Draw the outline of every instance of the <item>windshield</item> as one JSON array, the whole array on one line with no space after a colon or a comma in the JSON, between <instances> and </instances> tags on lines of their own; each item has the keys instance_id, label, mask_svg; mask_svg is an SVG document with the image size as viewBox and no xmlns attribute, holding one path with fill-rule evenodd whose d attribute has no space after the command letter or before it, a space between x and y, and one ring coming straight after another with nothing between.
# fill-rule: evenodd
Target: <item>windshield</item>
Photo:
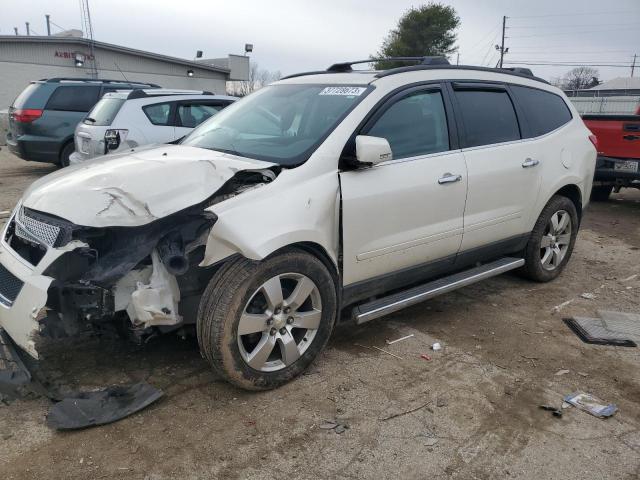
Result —
<instances>
[{"instance_id":1,"label":"windshield","mask_svg":"<svg viewBox=\"0 0 640 480\"><path fill-rule=\"evenodd\" d=\"M364 86L295 85L273 85L262 89L246 98L230 106L197 128L180 143L186 145L220 151L251 158L273 162L285 166L294 166L305 162L311 154L335 127L371 89Z\"/></svg>"},{"instance_id":2,"label":"windshield","mask_svg":"<svg viewBox=\"0 0 640 480\"><path fill-rule=\"evenodd\" d=\"M104 98L100 100L88 114L84 121L84 124L98 126L110 126L115 117L124 103L125 99L111 98Z\"/></svg>"}]
</instances>

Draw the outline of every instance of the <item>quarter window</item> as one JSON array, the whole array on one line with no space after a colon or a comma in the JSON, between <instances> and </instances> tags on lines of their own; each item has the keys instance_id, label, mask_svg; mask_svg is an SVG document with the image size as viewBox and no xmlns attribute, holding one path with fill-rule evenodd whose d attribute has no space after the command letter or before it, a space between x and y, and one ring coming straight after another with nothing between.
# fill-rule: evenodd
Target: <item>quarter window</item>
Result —
<instances>
[{"instance_id":1,"label":"quarter window","mask_svg":"<svg viewBox=\"0 0 640 480\"><path fill-rule=\"evenodd\" d=\"M449 141L446 114L441 94L438 90L428 92L420 92L404 97L393 104L378 118L373 126L368 130L367 135L385 138L390 144L394 159L406 158L449 150Z\"/></svg>"},{"instance_id":2,"label":"quarter window","mask_svg":"<svg viewBox=\"0 0 640 480\"><path fill-rule=\"evenodd\" d=\"M97 103L99 94L100 87L96 86L59 86L52 94L45 108L49 110L87 112Z\"/></svg>"},{"instance_id":3,"label":"quarter window","mask_svg":"<svg viewBox=\"0 0 640 480\"><path fill-rule=\"evenodd\" d=\"M539 136L550 132L569 122L572 118L571 113L564 100L558 95L548 92L532 88L512 85L511 88L515 96L516 100L523 108L528 124L532 136Z\"/></svg>"},{"instance_id":4,"label":"quarter window","mask_svg":"<svg viewBox=\"0 0 640 480\"><path fill-rule=\"evenodd\" d=\"M461 113L466 135L465 147L470 147L493 144L516 140L521 138L517 117L512 103L506 91L472 90L456 90L455 93Z\"/></svg>"},{"instance_id":5,"label":"quarter window","mask_svg":"<svg viewBox=\"0 0 640 480\"><path fill-rule=\"evenodd\" d=\"M161 103L159 104L149 105L142 107L145 114L149 120L152 124L157 125L165 126L169 125L171 109L171 103Z\"/></svg>"}]
</instances>

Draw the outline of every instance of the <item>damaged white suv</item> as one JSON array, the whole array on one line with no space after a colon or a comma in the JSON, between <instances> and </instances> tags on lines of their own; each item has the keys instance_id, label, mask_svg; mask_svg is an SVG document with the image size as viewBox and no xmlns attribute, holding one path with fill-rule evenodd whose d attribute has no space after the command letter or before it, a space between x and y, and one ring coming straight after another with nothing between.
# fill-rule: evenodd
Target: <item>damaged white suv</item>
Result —
<instances>
[{"instance_id":1,"label":"damaged white suv","mask_svg":"<svg viewBox=\"0 0 640 480\"><path fill-rule=\"evenodd\" d=\"M292 76L263 89L234 104L196 129L180 144L142 149L95 160L54 173L34 183L19 202L0 239L0 324L18 345L35 357L48 338L81 333L116 324L124 325L139 340L156 333L196 327L201 353L229 381L247 389L267 389L283 384L303 371L325 346L337 319L366 322L444 292L516 268L535 281L555 279L569 259L592 182L596 155L594 140L564 93L527 72L451 66L427 57L422 64L383 71L354 71L351 63L337 64L325 71Z\"/></svg>"}]
</instances>

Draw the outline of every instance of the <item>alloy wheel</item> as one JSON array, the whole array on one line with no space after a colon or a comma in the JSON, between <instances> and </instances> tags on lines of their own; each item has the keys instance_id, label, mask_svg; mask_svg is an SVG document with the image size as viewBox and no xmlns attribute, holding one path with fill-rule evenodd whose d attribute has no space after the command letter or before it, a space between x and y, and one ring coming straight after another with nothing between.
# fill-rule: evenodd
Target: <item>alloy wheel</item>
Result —
<instances>
[{"instance_id":1,"label":"alloy wheel","mask_svg":"<svg viewBox=\"0 0 640 480\"><path fill-rule=\"evenodd\" d=\"M540 259L542 266L545 270L554 270L560 266L568 251L571 239L572 227L571 215L566 210L559 210L550 217L541 240L540 247Z\"/></svg>"},{"instance_id":2,"label":"alloy wheel","mask_svg":"<svg viewBox=\"0 0 640 480\"><path fill-rule=\"evenodd\" d=\"M237 340L243 360L253 369L265 372L272 372L286 368L300 358L312 343L320 325L322 317L322 307L319 289L311 279L304 275L296 273L286 273L272 277L261 285L253 294L245 306L238 323Z\"/></svg>"}]
</instances>

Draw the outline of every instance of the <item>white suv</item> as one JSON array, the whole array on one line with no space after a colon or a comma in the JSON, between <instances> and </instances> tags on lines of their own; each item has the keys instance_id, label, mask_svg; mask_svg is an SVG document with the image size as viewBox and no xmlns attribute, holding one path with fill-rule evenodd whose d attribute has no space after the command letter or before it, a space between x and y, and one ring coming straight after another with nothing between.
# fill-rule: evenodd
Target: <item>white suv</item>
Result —
<instances>
[{"instance_id":1,"label":"white suv","mask_svg":"<svg viewBox=\"0 0 640 480\"><path fill-rule=\"evenodd\" d=\"M119 91L106 94L77 126L75 132L75 151L69 158L69 164L76 164L94 157L129 149L148 144L172 142L188 134L196 127L236 100L236 97L217 95L208 92L188 90L154 89L139 89L135 90Z\"/></svg>"},{"instance_id":2,"label":"white suv","mask_svg":"<svg viewBox=\"0 0 640 480\"><path fill-rule=\"evenodd\" d=\"M0 324L20 346L35 356L45 337L86 331L90 326L126 322L132 335L141 339L153 334L195 326L202 355L229 381L246 389L273 389L301 373L325 346L336 321L368 321L453 289L514 269L537 282L556 278L569 260L591 188L596 156L593 140L573 106L558 89L524 71L453 66L426 58L424 64L382 71L352 71L351 64L336 64L324 72L290 76L235 103L195 130L178 145L166 145L57 172L36 182L22 197L0 241Z\"/></svg>"}]
</instances>

